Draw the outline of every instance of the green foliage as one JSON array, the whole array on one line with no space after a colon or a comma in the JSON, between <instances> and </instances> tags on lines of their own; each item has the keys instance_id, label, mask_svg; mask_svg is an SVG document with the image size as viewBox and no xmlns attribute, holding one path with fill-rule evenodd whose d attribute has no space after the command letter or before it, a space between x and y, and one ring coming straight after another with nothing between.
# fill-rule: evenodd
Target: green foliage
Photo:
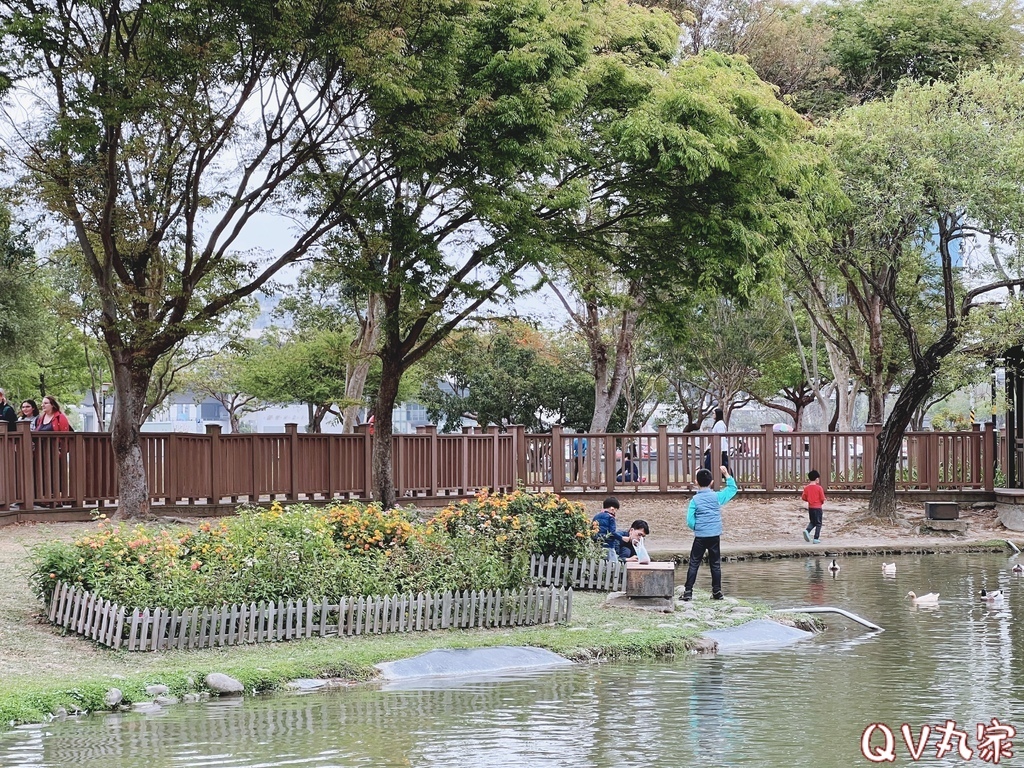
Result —
<instances>
[{"instance_id":1,"label":"green foliage","mask_svg":"<svg viewBox=\"0 0 1024 768\"><path fill-rule=\"evenodd\" d=\"M503 427L521 423L530 431L544 431L557 424L575 429L585 429L589 423L594 403L594 380L552 336L522 321L493 321L479 329L455 332L424 364L425 382L418 399L427 406L429 417L450 431L461 427L463 417L469 415L481 424Z\"/></svg>"},{"instance_id":2,"label":"green foliage","mask_svg":"<svg viewBox=\"0 0 1024 768\"><path fill-rule=\"evenodd\" d=\"M824 9L827 22L834 31L829 48L847 90L861 99L890 95L904 77L922 83L955 80L960 74L996 61L1018 58L1021 44L1020 17L1012 4L990 0L843 0Z\"/></svg>"},{"instance_id":3,"label":"green foliage","mask_svg":"<svg viewBox=\"0 0 1024 768\"><path fill-rule=\"evenodd\" d=\"M196 528L114 524L102 520L94 531L71 543L45 543L32 550L32 587L41 600L48 601L57 581L80 586L121 605L176 608L259 601L452 590L516 589L527 583L530 553L558 553L581 557L593 553L589 522L582 507L550 494L534 495L520 490L505 496L480 495L441 510L433 519L421 523L413 510L382 510L379 504L335 503L325 508L274 502L269 509L245 506L233 517L201 524Z\"/></svg>"}]
</instances>

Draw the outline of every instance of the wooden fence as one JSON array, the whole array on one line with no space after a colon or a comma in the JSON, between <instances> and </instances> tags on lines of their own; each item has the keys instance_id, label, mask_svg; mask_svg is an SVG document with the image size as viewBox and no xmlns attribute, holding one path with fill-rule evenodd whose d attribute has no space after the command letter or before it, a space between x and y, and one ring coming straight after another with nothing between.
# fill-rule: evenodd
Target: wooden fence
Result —
<instances>
[{"instance_id":1,"label":"wooden fence","mask_svg":"<svg viewBox=\"0 0 1024 768\"><path fill-rule=\"evenodd\" d=\"M336 601L287 601L225 605L220 607L173 610L158 608L126 608L59 581L50 600L49 621L107 647L137 651L214 647L302 638L418 631L439 629L520 626L569 621L572 615L572 588L535 587L517 591L476 591L342 598Z\"/></svg>"},{"instance_id":2,"label":"wooden fence","mask_svg":"<svg viewBox=\"0 0 1024 768\"><path fill-rule=\"evenodd\" d=\"M594 560L563 557L543 557L531 554L530 569L531 580L544 586L569 587L576 589L587 589L607 591L623 591L625 587L626 569L624 563L619 561L613 562L603 559Z\"/></svg>"},{"instance_id":3,"label":"wooden fence","mask_svg":"<svg viewBox=\"0 0 1024 768\"><path fill-rule=\"evenodd\" d=\"M719 458L726 439L732 471L745 492L788 493L803 487L808 470L817 468L830 491L867 491L872 487L878 428L852 433L774 433L769 425L757 433L669 433L664 426L655 433L568 434L555 427L549 434L527 434L521 426L502 432L439 435L433 426L414 434L395 436L393 455L395 484L399 499L442 499L472 495L483 488L506 492L518 486L559 492L600 495L620 490L661 492L694 490L696 471L703 465L706 451ZM371 499L371 434L303 434L290 424L282 434L221 434L219 427L209 427L206 434L142 433L141 442L152 504L228 511L240 501L293 500L319 501L334 498ZM47 510L87 510L117 506L118 488L109 433L30 433L23 423L14 432L0 432L0 522L49 516ZM996 462L995 433L993 431L907 433L898 463L897 491L993 491Z\"/></svg>"}]
</instances>

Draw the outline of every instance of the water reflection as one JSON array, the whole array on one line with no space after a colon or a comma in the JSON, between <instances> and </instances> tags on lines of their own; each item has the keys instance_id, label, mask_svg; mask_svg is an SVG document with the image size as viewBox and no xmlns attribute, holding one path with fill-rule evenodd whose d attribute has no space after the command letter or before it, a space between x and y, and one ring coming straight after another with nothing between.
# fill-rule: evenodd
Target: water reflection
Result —
<instances>
[{"instance_id":1,"label":"water reflection","mask_svg":"<svg viewBox=\"0 0 1024 768\"><path fill-rule=\"evenodd\" d=\"M127 714L22 729L0 738L0 766L128 766L390 766L810 766L826 768L868 764L860 754L860 736L869 723L886 723L896 734L896 765L912 764L898 730L906 722L916 735L922 725L955 720L977 748L976 725L997 718L1024 730L1024 705L1011 686L1024 678L1024 638L1013 613L1024 609L1024 583L1001 556L898 556L896 574L883 574L880 558L844 558L838 574L828 572L829 557L723 565L726 594L763 597L780 606L829 605L845 608L885 627L875 634L844 618L825 616L831 629L813 641L773 651L640 664L618 664L449 683L434 679L400 685L172 707L155 716ZM913 606L904 596L909 591L942 593L936 607ZM919 764L956 765L958 757L936 758L934 735ZM1006 599L999 604L980 599L980 589L1005 589ZM1024 733L1015 746L1024 751Z\"/></svg>"}]
</instances>

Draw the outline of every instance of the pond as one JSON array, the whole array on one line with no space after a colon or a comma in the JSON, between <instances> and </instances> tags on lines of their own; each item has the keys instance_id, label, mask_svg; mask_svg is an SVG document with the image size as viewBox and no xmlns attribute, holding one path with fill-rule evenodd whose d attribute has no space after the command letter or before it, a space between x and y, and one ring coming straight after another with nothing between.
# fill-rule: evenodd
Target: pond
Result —
<instances>
[{"instance_id":1,"label":"pond","mask_svg":"<svg viewBox=\"0 0 1024 768\"><path fill-rule=\"evenodd\" d=\"M0 766L162 767L167 766L507 766L810 766L826 768L872 764L861 754L861 733L873 722L893 731L895 765L913 764L899 727L908 724L916 741L923 725L942 726L949 720L965 734L970 756L957 753L958 738L951 739L952 752L937 758L942 734L935 729L924 746L919 765L1020 764L1020 759L980 750L978 723L985 724L981 737L992 746L1003 732L993 728L992 718L1024 730L1024 702L1013 686L1024 678L1024 632L1013 616L1024 610L1024 578L1011 574L1011 561L996 555L896 556L897 574L883 575L880 557L845 557L837 574L828 572L829 557L724 564L726 594L767 598L775 607L822 605L842 607L881 625L886 631L874 634L843 618L828 615L829 630L811 641L784 648L659 662L589 666L481 680L408 682L383 688L361 687L331 693L288 694L168 708L158 715L121 714L22 728L0 737ZM904 597L908 591L942 593L938 607L914 607ZM977 596L981 588L1007 590L1003 604L987 604ZM884 729L876 728L870 744L875 751L884 748ZM1013 751L1024 751L1024 732L1013 740ZM706 567L697 588L708 587Z\"/></svg>"}]
</instances>

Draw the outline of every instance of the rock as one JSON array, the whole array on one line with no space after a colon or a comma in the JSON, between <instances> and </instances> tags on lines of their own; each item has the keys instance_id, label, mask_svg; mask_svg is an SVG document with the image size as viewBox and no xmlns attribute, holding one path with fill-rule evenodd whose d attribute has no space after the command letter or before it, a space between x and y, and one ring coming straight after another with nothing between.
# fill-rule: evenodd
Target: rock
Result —
<instances>
[{"instance_id":1,"label":"rock","mask_svg":"<svg viewBox=\"0 0 1024 768\"><path fill-rule=\"evenodd\" d=\"M622 630L622 634L642 633L643 629L630 627Z\"/></svg>"},{"instance_id":2,"label":"rock","mask_svg":"<svg viewBox=\"0 0 1024 768\"><path fill-rule=\"evenodd\" d=\"M195 689L196 685L195 679L191 676L187 676L185 681L186 687L190 689Z\"/></svg>"},{"instance_id":3,"label":"rock","mask_svg":"<svg viewBox=\"0 0 1024 768\"><path fill-rule=\"evenodd\" d=\"M199 699L201 701L205 701L209 700L211 696L209 692L203 691L198 693Z\"/></svg>"},{"instance_id":4,"label":"rock","mask_svg":"<svg viewBox=\"0 0 1024 768\"><path fill-rule=\"evenodd\" d=\"M146 686L145 691L148 696L155 697L165 695L169 693L169 689L168 686L160 684L155 684Z\"/></svg>"},{"instance_id":5,"label":"rock","mask_svg":"<svg viewBox=\"0 0 1024 768\"><path fill-rule=\"evenodd\" d=\"M314 679L301 678L290 681L287 685L288 688L303 691L312 691L321 689L327 686L327 681L322 679Z\"/></svg>"},{"instance_id":6,"label":"rock","mask_svg":"<svg viewBox=\"0 0 1024 768\"><path fill-rule=\"evenodd\" d=\"M732 613L735 615L750 614L754 612L754 608L747 606L740 606L738 605L732 608Z\"/></svg>"},{"instance_id":7,"label":"rock","mask_svg":"<svg viewBox=\"0 0 1024 768\"><path fill-rule=\"evenodd\" d=\"M132 705L131 710L134 712L144 714L155 714L161 712L162 708L158 704L151 702L138 702Z\"/></svg>"},{"instance_id":8,"label":"rock","mask_svg":"<svg viewBox=\"0 0 1024 768\"><path fill-rule=\"evenodd\" d=\"M204 683L211 691L220 695L241 695L244 691L244 687L242 683L226 674L213 672L206 675L204 679Z\"/></svg>"},{"instance_id":9,"label":"rock","mask_svg":"<svg viewBox=\"0 0 1024 768\"><path fill-rule=\"evenodd\" d=\"M710 638L705 637L701 637L694 640L693 650L697 653L717 653L718 645L716 641Z\"/></svg>"},{"instance_id":10,"label":"rock","mask_svg":"<svg viewBox=\"0 0 1024 768\"><path fill-rule=\"evenodd\" d=\"M182 702L187 704L196 703L200 702L200 696L196 693L185 693L182 698Z\"/></svg>"},{"instance_id":11,"label":"rock","mask_svg":"<svg viewBox=\"0 0 1024 768\"><path fill-rule=\"evenodd\" d=\"M972 504L971 507L972 509L981 510L995 509L995 501L980 501Z\"/></svg>"},{"instance_id":12,"label":"rock","mask_svg":"<svg viewBox=\"0 0 1024 768\"><path fill-rule=\"evenodd\" d=\"M168 706L173 705L179 703L179 699L176 696L160 695L155 698L155 703L161 706Z\"/></svg>"},{"instance_id":13,"label":"rock","mask_svg":"<svg viewBox=\"0 0 1024 768\"><path fill-rule=\"evenodd\" d=\"M52 718L56 720L62 721L66 719L68 715L67 710L63 707L58 707L52 711Z\"/></svg>"},{"instance_id":14,"label":"rock","mask_svg":"<svg viewBox=\"0 0 1024 768\"><path fill-rule=\"evenodd\" d=\"M108 708L115 708L120 704L123 698L123 692L117 688L111 688L105 693L103 701Z\"/></svg>"}]
</instances>

